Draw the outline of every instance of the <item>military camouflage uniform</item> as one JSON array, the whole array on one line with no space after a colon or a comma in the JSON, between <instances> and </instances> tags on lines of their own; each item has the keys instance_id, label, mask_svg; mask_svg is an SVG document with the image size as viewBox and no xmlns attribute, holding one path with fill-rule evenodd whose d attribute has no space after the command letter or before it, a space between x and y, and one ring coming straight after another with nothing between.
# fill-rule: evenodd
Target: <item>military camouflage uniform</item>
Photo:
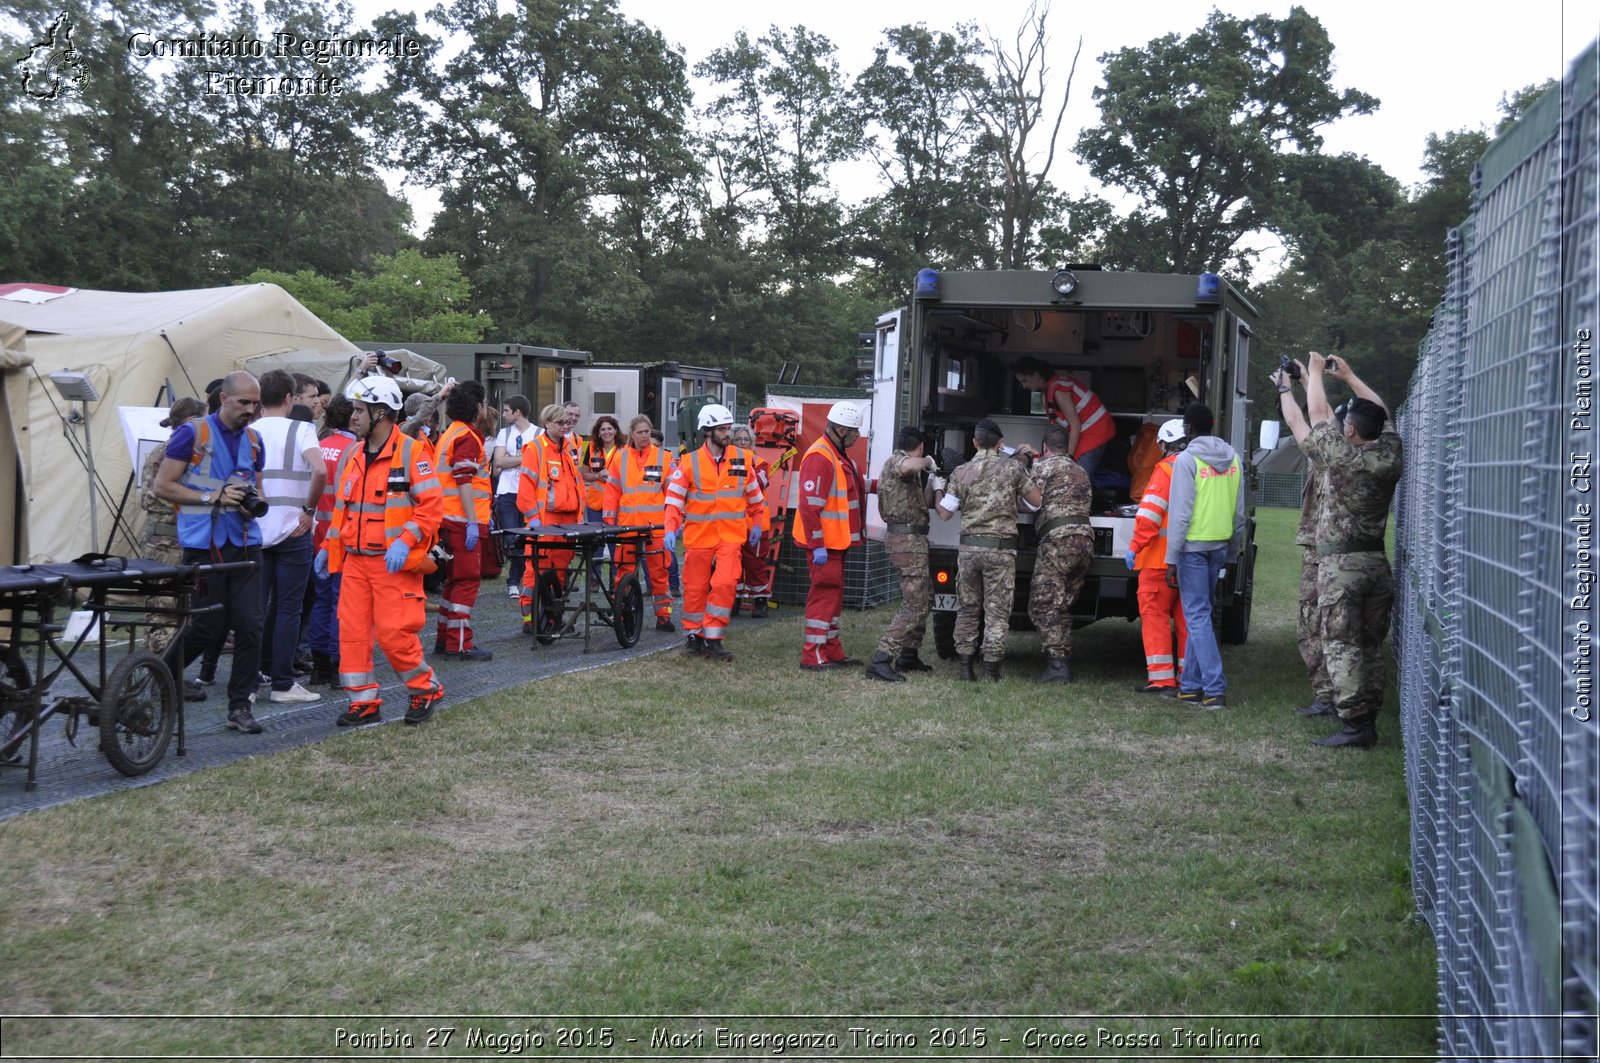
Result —
<instances>
[{"instance_id":1,"label":"military camouflage uniform","mask_svg":"<svg viewBox=\"0 0 1600 1063\"><path fill-rule=\"evenodd\" d=\"M166 455L165 443L150 453L143 470L140 503L145 516L140 538L139 557L164 564L182 564L182 550L176 532L176 511L173 504L156 497L152 489L156 473ZM146 649L159 655L164 652L173 632L172 617L147 612L143 639ZM176 599L170 596L146 596L147 607L155 609L176 607Z\"/></svg>"},{"instance_id":2,"label":"military camouflage uniform","mask_svg":"<svg viewBox=\"0 0 1600 1063\"><path fill-rule=\"evenodd\" d=\"M1028 605L1029 616L1039 633L1044 648L1050 657L1071 659L1072 623L1069 610L1079 591L1093 558L1093 532L1087 522L1093 490L1085 470L1069 457L1053 455L1034 464L1030 475L1043 496L1041 508L1035 517L1035 528L1043 528L1060 518L1068 518L1082 523L1059 524L1040 538Z\"/></svg>"},{"instance_id":3,"label":"military camouflage uniform","mask_svg":"<svg viewBox=\"0 0 1600 1063\"><path fill-rule=\"evenodd\" d=\"M1392 574L1382 541L1389 508L1402 468L1402 445L1399 435L1389 428L1377 440L1356 446L1346 439L1335 421L1326 421L1314 427L1302 446L1312 464L1323 475L1321 508L1316 537L1319 558L1317 582L1318 630L1338 716L1347 721L1371 720L1382 705L1385 675L1381 645L1388 632L1393 599Z\"/></svg>"},{"instance_id":4,"label":"military camouflage uniform","mask_svg":"<svg viewBox=\"0 0 1600 1063\"><path fill-rule=\"evenodd\" d=\"M899 532L891 529L886 534L885 544L890 562L899 574L902 605L877 645L877 651L893 659L903 650L918 651L924 639L931 601L927 532ZM879 513L886 525L909 525L927 529L929 518L923 475L908 479L898 474L900 463L909 456L903 450L895 450L880 470L877 495Z\"/></svg>"},{"instance_id":5,"label":"military camouflage uniform","mask_svg":"<svg viewBox=\"0 0 1600 1063\"><path fill-rule=\"evenodd\" d=\"M1317 604L1317 582L1319 567L1319 557L1316 550L1316 529L1321 510L1322 474L1315 466L1307 465L1300 518L1295 541L1302 553L1297 623L1297 640L1300 654L1306 666L1315 701L1331 706L1335 700L1332 683L1328 675L1318 629Z\"/></svg>"},{"instance_id":6,"label":"military camouflage uniform","mask_svg":"<svg viewBox=\"0 0 1600 1063\"><path fill-rule=\"evenodd\" d=\"M1021 463L996 451L979 451L978 455L956 470L949 479L946 493L960 500L961 542L958 554L958 610L953 634L958 654L971 657L979 648L979 613L983 613L982 660L996 664L1004 658L1004 644L1015 594L1015 548L969 545L966 539L978 536L1016 540L1018 500L1031 489L1031 482Z\"/></svg>"}]
</instances>

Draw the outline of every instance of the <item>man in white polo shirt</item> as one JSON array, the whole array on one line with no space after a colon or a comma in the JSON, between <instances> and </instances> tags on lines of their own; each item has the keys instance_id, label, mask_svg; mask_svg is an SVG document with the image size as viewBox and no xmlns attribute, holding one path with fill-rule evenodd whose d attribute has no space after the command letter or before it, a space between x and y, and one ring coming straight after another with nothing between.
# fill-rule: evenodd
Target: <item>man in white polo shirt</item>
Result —
<instances>
[{"instance_id":1,"label":"man in white polo shirt","mask_svg":"<svg viewBox=\"0 0 1600 1063\"><path fill-rule=\"evenodd\" d=\"M495 523L502 531L523 526L521 514L517 506L517 495L521 472L521 448L540 433L541 429L530 421L531 404L526 397L519 394L510 396L502 404L502 427L491 444L490 459L496 478L494 505ZM509 598L520 597L524 562L523 543L520 539L505 541L506 572Z\"/></svg>"}]
</instances>

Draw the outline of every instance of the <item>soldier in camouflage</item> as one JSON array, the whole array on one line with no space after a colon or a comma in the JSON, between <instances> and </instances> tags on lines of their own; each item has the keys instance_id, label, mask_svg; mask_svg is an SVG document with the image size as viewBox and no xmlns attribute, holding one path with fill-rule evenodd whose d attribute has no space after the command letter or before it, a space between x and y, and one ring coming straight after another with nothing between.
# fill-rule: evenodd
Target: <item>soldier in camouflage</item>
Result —
<instances>
[{"instance_id":1,"label":"soldier in camouflage","mask_svg":"<svg viewBox=\"0 0 1600 1063\"><path fill-rule=\"evenodd\" d=\"M1386 665L1380 648L1388 632L1393 596L1392 575L1384 547L1385 526L1393 494L1402 471L1402 444L1379 397L1357 377L1344 359L1326 359L1312 351L1307 379L1307 411L1303 416L1281 371L1275 376L1286 421L1323 483L1316 533L1318 632L1342 730L1313 743L1322 746L1371 748L1376 742L1375 720L1383 699ZM1323 380L1325 372L1348 384L1356 396L1347 404L1341 421L1328 406Z\"/></svg>"},{"instance_id":2,"label":"soldier in camouflage","mask_svg":"<svg viewBox=\"0 0 1600 1063\"><path fill-rule=\"evenodd\" d=\"M962 680L976 680L974 657L979 648L979 613L983 614L981 653L986 678L999 680L1015 590L1015 562L1018 537L1016 522L1019 504L1036 513L1043 498L1020 462L998 451L1003 435L994 421L985 418L975 426L973 441L978 453L953 473L935 511L945 521L959 511L962 521L958 559L958 608L954 634Z\"/></svg>"},{"instance_id":3,"label":"soldier in camouflage","mask_svg":"<svg viewBox=\"0 0 1600 1063\"><path fill-rule=\"evenodd\" d=\"M1035 518L1038 547L1028 606L1029 616L1038 631L1049 660L1037 683L1070 683L1072 621L1070 611L1093 559L1093 534L1089 519L1093 491L1087 472L1068 455L1069 435L1063 427L1053 424L1044 431L1043 440L1046 456L1033 464L1029 474L1042 495L1042 504ZM1024 446L1018 452L1031 456L1031 450Z\"/></svg>"},{"instance_id":4,"label":"soldier in camouflage","mask_svg":"<svg viewBox=\"0 0 1600 1063\"><path fill-rule=\"evenodd\" d=\"M177 537L175 508L173 504L156 497L152 490L156 472L165 456L164 442L147 457L140 475L140 504L145 516L139 543L139 556L150 561L174 565L182 563L182 549ZM171 639L175 624L170 614L151 612L146 614L144 640L146 650L162 655ZM159 422L163 427L174 428L206 413L206 404L197 398L183 397L173 403L166 418ZM159 595L146 597L146 605L153 610L171 610L177 602L172 596ZM201 694L194 684L187 684L191 701Z\"/></svg>"},{"instance_id":5,"label":"soldier in camouflage","mask_svg":"<svg viewBox=\"0 0 1600 1063\"><path fill-rule=\"evenodd\" d=\"M897 447L883 465L875 482L879 513L886 526L885 543L889 559L899 575L902 605L876 647L876 653L865 669L868 679L893 682L904 681L904 672L932 670L918 658L931 605L928 553L929 508L934 494L930 478L935 462L924 454L926 438L919 429L907 425L897 435Z\"/></svg>"},{"instance_id":6,"label":"soldier in camouflage","mask_svg":"<svg viewBox=\"0 0 1600 1063\"><path fill-rule=\"evenodd\" d=\"M1327 671L1318 628L1317 593L1319 558L1316 548L1316 529L1321 510L1323 476L1308 464L1302 496L1301 518L1297 527L1296 545L1300 547L1302 556L1297 619L1297 641L1300 654L1306 666L1313 693L1312 703L1296 710L1303 717L1330 716L1334 714L1334 690Z\"/></svg>"}]
</instances>

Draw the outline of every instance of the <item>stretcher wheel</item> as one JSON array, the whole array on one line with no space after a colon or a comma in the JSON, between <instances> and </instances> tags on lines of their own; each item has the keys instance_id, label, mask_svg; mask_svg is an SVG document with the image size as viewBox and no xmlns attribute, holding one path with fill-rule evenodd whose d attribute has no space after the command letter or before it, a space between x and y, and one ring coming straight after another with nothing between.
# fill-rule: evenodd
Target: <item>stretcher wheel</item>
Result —
<instances>
[{"instance_id":1,"label":"stretcher wheel","mask_svg":"<svg viewBox=\"0 0 1600 1063\"><path fill-rule=\"evenodd\" d=\"M25 692L32 690L29 670L21 653L13 647L0 647L0 749L6 748L14 736L25 735L30 716L26 709L27 698ZM24 759L23 742L19 741L10 751L0 755L0 764L18 764Z\"/></svg>"},{"instance_id":2,"label":"stretcher wheel","mask_svg":"<svg viewBox=\"0 0 1600 1063\"><path fill-rule=\"evenodd\" d=\"M563 623L564 595L560 573L548 570L539 574L533 593L533 627L536 640L542 645L550 645L561 632Z\"/></svg>"},{"instance_id":3,"label":"stretcher wheel","mask_svg":"<svg viewBox=\"0 0 1600 1063\"><path fill-rule=\"evenodd\" d=\"M630 572L617 585L613 613L613 626L619 644L624 648L630 648L637 644L642 634L644 615L643 595L637 576Z\"/></svg>"},{"instance_id":4,"label":"stretcher wheel","mask_svg":"<svg viewBox=\"0 0 1600 1063\"><path fill-rule=\"evenodd\" d=\"M170 740L178 704L174 679L162 658L145 651L137 651L120 661L106 682L100 702L98 714L102 751L113 766L124 775L137 776L146 773L159 762Z\"/></svg>"}]
</instances>

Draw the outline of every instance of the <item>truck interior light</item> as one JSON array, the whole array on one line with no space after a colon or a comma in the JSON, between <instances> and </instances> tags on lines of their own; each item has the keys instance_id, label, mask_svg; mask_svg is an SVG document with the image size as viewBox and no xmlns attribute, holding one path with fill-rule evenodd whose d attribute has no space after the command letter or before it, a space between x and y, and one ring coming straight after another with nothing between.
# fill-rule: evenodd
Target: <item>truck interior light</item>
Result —
<instances>
[{"instance_id":1,"label":"truck interior light","mask_svg":"<svg viewBox=\"0 0 1600 1063\"><path fill-rule=\"evenodd\" d=\"M1073 293L1078 286L1078 280L1074 272L1065 268L1055 274L1051 280L1051 288L1057 295L1065 297Z\"/></svg>"}]
</instances>

